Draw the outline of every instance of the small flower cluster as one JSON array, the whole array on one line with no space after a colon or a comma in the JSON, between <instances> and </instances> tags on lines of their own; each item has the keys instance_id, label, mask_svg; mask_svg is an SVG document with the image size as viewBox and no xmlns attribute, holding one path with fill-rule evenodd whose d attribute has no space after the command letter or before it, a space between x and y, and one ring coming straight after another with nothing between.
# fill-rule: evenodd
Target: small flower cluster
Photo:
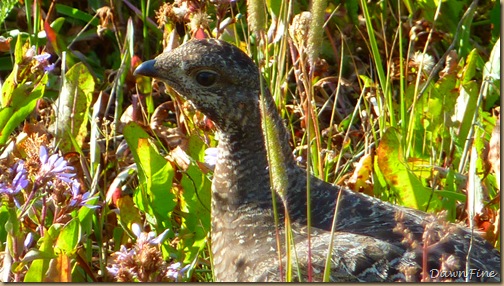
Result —
<instances>
[{"instance_id":1,"label":"small flower cluster","mask_svg":"<svg viewBox=\"0 0 504 286\"><path fill-rule=\"evenodd\" d=\"M19 159L12 168L8 168L6 174L1 176L0 185L0 194L5 194L11 197L15 203L17 207L20 207L18 202L15 197L19 192L27 187L29 183L26 170L24 167L24 161Z\"/></svg>"},{"instance_id":2,"label":"small flower cluster","mask_svg":"<svg viewBox=\"0 0 504 286\"><path fill-rule=\"evenodd\" d=\"M15 202L17 208L21 207L17 198L21 190L26 190L31 183L31 195L25 204L26 205L30 204L29 200L34 196L35 192L41 193L44 191L55 195L55 203L58 205L67 202L67 210L83 206L94 208L99 206L86 204L91 200L96 198L91 196L89 191L81 195L81 185L75 177L76 175L73 167L69 165L65 159L56 153L49 156L47 147L40 145L38 156L38 162L34 164L34 158L28 158L32 165L37 165L38 169L28 171L24 160L19 160L0 177L0 194L4 194ZM32 180L29 180L30 171L33 172L32 176Z\"/></svg>"},{"instance_id":3,"label":"small flower cluster","mask_svg":"<svg viewBox=\"0 0 504 286\"><path fill-rule=\"evenodd\" d=\"M34 60L33 65L31 68L32 73L36 73L39 70L46 72L50 72L54 70L55 66L55 63L50 64L49 60L51 56L51 54L45 52L40 54L37 54L35 46L33 46L27 50L24 56L25 61L28 62Z\"/></svg>"},{"instance_id":4,"label":"small flower cluster","mask_svg":"<svg viewBox=\"0 0 504 286\"><path fill-rule=\"evenodd\" d=\"M67 202L67 198L70 197L67 207L71 209L85 206L91 208L96 208L99 206L86 204L91 200L95 199L95 197L90 197L90 191L81 194L81 186L79 182L75 177L74 168L68 165L68 162L62 157L56 153L49 156L45 146L40 146L39 156L41 165L37 175L37 180L44 181L48 180L46 185L54 191L56 203Z\"/></svg>"},{"instance_id":5,"label":"small flower cluster","mask_svg":"<svg viewBox=\"0 0 504 286\"><path fill-rule=\"evenodd\" d=\"M142 232L139 226L134 223L132 231L137 238L134 246L129 250L122 244L120 250L112 255L114 261L107 269L117 282L177 282L181 280L183 274L190 266L190 264L182 268L180 262L169 264L163 260L159 245L166 239L169 229L157 236L152 232Z\"/></svg>"},{"instance_id":6,"label":"small flower cluster","mask_svg":"<svg viewBox=\"0 0 504 286\"><path fill-rule=\"evenodd\" d=\"M37 66L42 69L45 71L43 72L48 72L53 71L55 67L55 63L49 63L49 58L50 60L51 55L47 53L42 53L44 54L37 55L33 57L37 62L38 64Z\"/></svg>"}]
</instances>

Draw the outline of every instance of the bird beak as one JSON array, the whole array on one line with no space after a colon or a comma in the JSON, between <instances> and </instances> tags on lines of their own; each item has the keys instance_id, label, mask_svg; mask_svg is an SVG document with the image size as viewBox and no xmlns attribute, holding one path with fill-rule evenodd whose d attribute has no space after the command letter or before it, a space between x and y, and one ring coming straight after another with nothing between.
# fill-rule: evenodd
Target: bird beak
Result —
<instances>
[{"instance_id":1,"label":"bird beak","mask_svg":"<svg viewBox=\"0 0 504 286\"><path fill-rule=\"evenodd\" d=\"M157 70L155 67L156 60L148 60L139 65L135 70L133 74L134 75L136 76L141 75L149 77L157 78L158 77Z\"/></svg>"}]
</instances>

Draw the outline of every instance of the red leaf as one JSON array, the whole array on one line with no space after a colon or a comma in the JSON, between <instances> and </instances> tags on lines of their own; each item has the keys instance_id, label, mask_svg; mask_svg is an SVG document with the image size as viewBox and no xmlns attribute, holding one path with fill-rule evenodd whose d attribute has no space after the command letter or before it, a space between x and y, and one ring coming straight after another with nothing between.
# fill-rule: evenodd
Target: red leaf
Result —
<instances>
[{"instance_id":1,"label":"red leaf","mask_svg":"<svg viewBox=\"0 0 504 286\"><path fill-rule=\"evenodd\" d=\"M48 21L44 21L44 29L46 33L47 37L52 45L56 53L59 55L61 54L61 50L58 44L56 32L53 30Z\"/></svg>"}]
</instances>

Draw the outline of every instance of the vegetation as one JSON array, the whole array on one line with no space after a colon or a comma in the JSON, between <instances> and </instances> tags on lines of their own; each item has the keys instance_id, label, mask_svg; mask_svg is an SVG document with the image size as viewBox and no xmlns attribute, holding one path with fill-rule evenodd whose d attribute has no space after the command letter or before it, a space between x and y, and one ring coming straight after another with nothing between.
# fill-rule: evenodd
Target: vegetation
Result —
<instances>
[{"instance_id":1,"label":"vegetation","mask_svg":"<svg viewBox=\"0 0 504 286\"><path fill-rule=\"evenodd\" d=\"M217 37L241 47L256 61L292 136L293 153L300 163L321 179L391 202L433 213L442 212L448 221L459 221L480 232L498 249L500 245L500 146L499 104L500 100L500 3L494 0L476 1L314 1L313 8L308 1L178 0L171 4L155 0L62 1L4 0L0 2L0 199L0 259L2 281L68 281L77 282L112 281L212 281L212 260L209 251L211 165L217 140L214 125L163 84L131 75L138 64L193 38Z\"/></svg>"}]
</instances>

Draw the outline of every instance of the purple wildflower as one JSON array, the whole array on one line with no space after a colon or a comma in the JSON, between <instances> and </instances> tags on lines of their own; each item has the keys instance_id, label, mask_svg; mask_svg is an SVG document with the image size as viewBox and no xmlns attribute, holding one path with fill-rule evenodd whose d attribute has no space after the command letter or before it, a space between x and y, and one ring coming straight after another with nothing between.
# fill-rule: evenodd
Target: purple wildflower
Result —
<instances>
[{"instance_id":1,"label":"purple wildflower","mask_svg":"<svg viewBox=\"0 0 504 286\"><path fill-rule=\"evenodd\" d=\"M109 274L115 277L118 275L120 269L119 266L120 265L114 264L110 266L106 266L106 268Z\"/></svg>"},{"instance_id":2,"label":"purple wildflower","mask_svg":"<svg viewBox=\"0 0 504 286\"><path fill-rule=\"evenodd\" d=\"M131 259L136 255L136 251L133 249L128 250L124 245L121 245L120 247L120 251L114 253L117 257L116 260L119 261L126 261Z\"/></svg>"},{"instance_id":3,"label":"purple wildflower","mask_svg":"<svg viewBox=\"0 0 504 286\"><path fill-rule=\"evenodd\" d=\"M81 195L80 192L80 184L77 180L73 179L72 180L70 190L72 197L70 201L69 206L73 207L76 206L85 206L89 208L94 209L101 207L97 205L90 205L86 203L96 198L96 196L90 196L91 194L89 190L85 193Z\"/></svg>"},{"instance_id":4,"label":"purple wildflower","mask_svg":"<svg viewBox=\"0 0 504 286\"><path fill-rule=\"evenodd\" d=\"M160 244L166 239L170 229L167 229L157 236L156 236L155 232L152 231L147 233L141 231L141 227L137 224L135 222L132 226L132 231L135 235L137 238L137 244L142 245L140 244L158 245Z\"/></svg>"},{"instance_id":5,"label":"purple wildflower","mask_svg":"<svg viewBox=\"0 0 504 286\"><path fill-rule=\"evenodd\" d=\"M8 169L8 171L11 175L10 176L12 179L12 183L10 184L4 182L0 182L0 193L4 193L10 195L15 195L18 193L28 185L27 174L26 170L24 168L24 160L19 160L13 167Z\"/></svg>"},{"instance_id":6,"label":"purple wildflower","mask_svg":"<svg viewBox=\"0 0 504 286\"><path fill-rule=\"evenodd\" d=\"M179 271L181 264L179 261L168 266L168 270L165 277L175 279L175 281L178 281L179 273Z\"/></svg>"},{"instance_id":7,"label":"purple wildflower","mask_svg":"<svg viewBox=\"0 0 504 286\"><path fill-rule=\"evenodd\" d=\"M53 63L46 66L44 66L44 71L47 72L53 71L55 67L55 63Z\"/></svg>"},{"instance_id":8,"label":"purple wildflower","mask_svg":"<svg viewBox=\"0 0 504 286\"><path fill-rule=\"evenodd\" d=\"M45 54L35 55L36 56L32 57L40 63L42 63L44 61L50 60L49 59L51 55L47 53L43 53Z\"/></svg>"},{"instance_id":9,"label":"purple wildflower","mask_svg":"<svg viewBox=\"0 0 504 286\"><path fill-rule=\"evenodd\" d=\"M165 276L168 278L174 279L176 281L174 282L179 282L179 278L183 276L186 271L193 265L189 264L188 264L181 268L181 264L182 265L179 261L168 266L168 268Z\"/></svg>"},{"instance_id":10,"label":"purple wildflower","mask_svg":"<svg viewBox=\"0 0 504 286\"><path fill-rule=\"evenodd\" d=\"M41 169L40 167L38 178L47 178L54 177L64 182L71 184L72 182L71 178L76 175L74 173L70 173L66 171L73 171L73 167L68 165L68 162L64 158L59 156L58 154L54 154L48 157L47 150L45 146L40 146L39 156L41 163Z\"/></svg>"},{"instance_id":11,"label":"purple wildflower","mask_svg":"<svg viewBox=\"0 0 504 286\"><path fill-rule=\"evenodd\" d=\"M26 237L23 244L24 245L24 249L27 250L28 250L31 245L32 244L34 239L33 234L32 232L29 232Z\"/></svg>"},{"instance_id":12,"label":"purple wildflower","mask_svg":"<svg viewBox=\"0 0 504 286\"><path fill-rule=\"evenodd\" d=\"M112 264L109 268L109 266L106 267L109 272L110 273L115 276L117 275L120 270L121 269L125 267L126 268L136 268L136 263L135 259L137 254L135 250L135 249L128 250L124 245L121 245L119 251L113 253L112 256L113 256L116 263Z\"/></svg>"},{"instance_id":13,"label":"purple wildflower","mask_svg":"<svg viewBox=\"0 0 504 286\"><path fill-rule=\"evenodd\" d=\"M22 189L26 188L29 182L27 179L27 172L24 166L24 160L20 160L15 163L13 167L8 169L8 173L11 175L7 177L7 180L11 179L11 183L4 182L0 182L0 194L6 194L13 197L18 194ZM13 198L15 203L18 208L20 203L14 198Z\"/></svg>"},{"instance_id":14,"label":"purple wildflower","mask_svg":"<svg viewBox=\"0 0 504 286\"><path fill-rule=\"evenodd\" d=\"M55 64L49 64L49 60L51 56L51 55L47 53L42 53L44 54L41 54L33 56L33 60L34 58L42 68L43 66L44 71L47 72L54 70Z\"/></svg>"}]
</instances>

